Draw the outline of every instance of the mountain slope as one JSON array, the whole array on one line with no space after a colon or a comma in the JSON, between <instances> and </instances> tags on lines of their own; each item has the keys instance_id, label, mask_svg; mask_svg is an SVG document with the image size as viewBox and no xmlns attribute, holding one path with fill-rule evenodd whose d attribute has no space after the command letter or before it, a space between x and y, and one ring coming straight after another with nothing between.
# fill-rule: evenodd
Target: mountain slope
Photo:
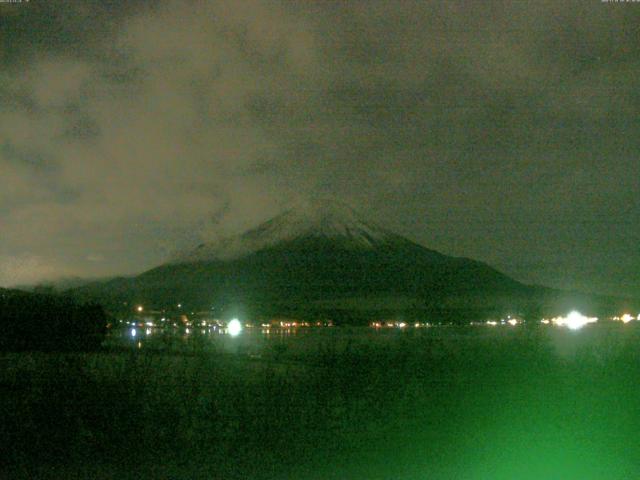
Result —
<instances>
[{"instance_id":1,"label":"mountain slope","mask_svg":"<svg viewBox=\"0 0 640 480\"><path fill-rule=\"evenodd\" d=\"M537 312L549 305L591 305L589 296L573 296L564 303L559 293L554 290L524 285L481 262L469 259L451 257L426 248L369 222L348 206L334 202L314 201L299 205L238 236L200 245L195 249L181 253L165 264L132 278L116 279L79 288L73 293L117 309L137 302L157 308L167 308L182 303L190 309L240 310L257 315L284 315L335 316L338 310L358 311L360 317L402 313L406 315L465 318L475 319L510 312Z\"/></svg>"},{"instance_id":2,"label":"mountain slope","mask_svg":"<svg viewBox=\"0 0 640 480\"><path fill-rule=\"evenodd\" d=\"M396 236L376 225L363 219L355 210L344 204L326 200L315 200L301 203L253 229L234 237L225 238L215 242L201 244L195 249L179 253L169 262L174 264L235 259L281 244L304 238L330 239L340 243L346 247L371 249L384 244Z\"/></svg>"}]
</instances>

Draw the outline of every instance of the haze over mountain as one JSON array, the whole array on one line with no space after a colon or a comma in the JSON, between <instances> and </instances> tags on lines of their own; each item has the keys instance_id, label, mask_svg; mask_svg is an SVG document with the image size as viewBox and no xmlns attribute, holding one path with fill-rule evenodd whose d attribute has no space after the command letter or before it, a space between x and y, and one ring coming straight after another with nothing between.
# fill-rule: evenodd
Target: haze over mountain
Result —
<instances>
[{"instance_id":1,"label":"haze over mountain","mask_svg":"<svg viewBox=\"0 0 640 480\"><path fill-rule=\"evenodd\" d=\"M239 235L208 243L203 243L196 248L178 253L170 263L191 263L196 262L235 259L285 242L289 242L305 238L320 238L340 242L344 247L371 249L382 246L387 242L399 237L366 220L347 204L320 198L302 202L257 227Z\"/></svg>"},{"instance_id":2,"label":"haze over mountain","mask_svg":"<svg viewBox=\"0 0 640 480\"><path fill-rule=\"evenodd\" d=\"M93 284L73 290L74 294L104 303L113 309L140 303L156 308L171 308L180 302L190 309L215 309L219 311L236 311L254 315L283 315L328 316L363 319L374 316L401 315L413 317L474 318L505 314L509 312L532 316L548 310L578 305L594 310L611 307L611 301L578 294L568 295L538 286L529 286L512 279L486 264L471 259L448 256L415 243L367 220L365 216L344 204L323 198L300 203L243 234L199 245L195 249L179 252L170 261L133 278L121 278Z\"/></svg>"},{"instance_id":3,"label":"haze over mountain","mask_svg":"<svg viewBox=\"0 0 640 480\"><path fill-rule=\"evenodd\" d=\"M75 276L71 276L67 277L61 277L32 284L16 285L11 288L28 292L33 291L42 293L46 292L53 293L59 293L68 290L77 288L91 283L107 281L114 277L94 278L86 278Z\"/></svg>"}]
</instances>

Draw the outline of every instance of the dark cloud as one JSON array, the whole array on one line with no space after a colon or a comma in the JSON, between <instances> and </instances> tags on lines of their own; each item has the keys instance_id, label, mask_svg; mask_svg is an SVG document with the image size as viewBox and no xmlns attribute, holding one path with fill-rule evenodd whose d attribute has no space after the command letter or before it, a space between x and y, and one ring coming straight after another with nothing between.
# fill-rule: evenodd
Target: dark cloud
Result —
<instances>
[{"instance_id":1,"label":"dark cloud","mask_svg":"<svg viewBox=\"0 0 640 480\"><path fill-rule=\"evenodd\" d=\"M1 59L5 68L0 71L0 265L0 285L61 274L93 275L136 272L160 262L173 249L248 227L272 214L294 198L314 193L332 194L370 212L375 219L441 252L482 259L525 281L640 296L639 215L640 209L637 112L640 106L640 41L636 36L640 11L634 5L579 1L505 2L269 2L139 1L0 5Z\"/></svg>"}]
</instances>

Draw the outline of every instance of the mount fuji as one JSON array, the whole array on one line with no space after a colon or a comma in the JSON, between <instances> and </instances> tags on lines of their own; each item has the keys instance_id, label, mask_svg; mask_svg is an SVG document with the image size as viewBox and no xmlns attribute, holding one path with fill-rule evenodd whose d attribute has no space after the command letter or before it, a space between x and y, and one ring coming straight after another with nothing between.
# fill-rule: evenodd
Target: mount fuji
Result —
<instances>
[{"instance_id":1,"label":"mount fuji","mask_svg":"<svg viewBox=\"0 0 640 480\"><path fill-rule=\"evenodd\" d=\"M72 294L100 302L112 310L138 302L156 308L169 308L179 303L192 310L238 311L257 317L286 315L354 321L400 315L404 318L474 319L510 313L537 315L569 305L593 306L593 296L563 293L543 287L524 285L482 262L466 258L451 257L427 248L375 224L347 205L323 199L303 202L242 234L203 244L177 254L166 263L132 278L121 278L89 285L73 290Z\"/></svg>"}]
</instances>

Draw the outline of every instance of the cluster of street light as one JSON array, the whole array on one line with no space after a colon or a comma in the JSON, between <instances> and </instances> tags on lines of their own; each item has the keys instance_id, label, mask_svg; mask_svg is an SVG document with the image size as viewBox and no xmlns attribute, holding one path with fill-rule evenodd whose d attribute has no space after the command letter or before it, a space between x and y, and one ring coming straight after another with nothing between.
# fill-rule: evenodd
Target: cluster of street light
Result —
<instances>
[{"instance_id":1,"label":"cluster of street light","mask_svg":"<svg viewBox=\"0 0 640 480\"><path fill-rule=\"evenodd\" d=\"M575 310L564 316L540 319L540 323L544 325L551 325L568 328L572 330L578 330L589 324L596 323L599 318L586 316ZM435 326L428 322L417 322L411 323L403 321L373 321L370 326L377 329L386 328L393 328L404 329L408 327L420 328ZM245 327L236 317L223 324L217 321L214 327L220 333L226 333L233 337L240 335ZM515 326L525 323L522 319L510 315L499 320L489 320L481 322L471 322L470 325L475 326L485 325L490 326L506 325ZM137 327L152 327L156 326L150 318L145 322L125 322L131 326L130 334L133 339L137 336ZM632 321L640 321L640 314L635 317L627 312L620 316L609 317L613 321L619 321L626 324ZM285 323L281 322L278 326L284 328L294 328L300 326L309 326L314 325L307 322L298 322L293 321ZM144 307L139 304L135 309L137 313L143 313ZM202 327L210 326L204 319L201 323ZM145 333L149 335L152 328L146 328ZM263 324L262 327L271 327L271 324ZM190 327L191 322L185 322L186 327ZM185 334L191 333L190 329L186 328ZM163 317L160 323L164 323L167 319ZM173 327L178 327L175 322ZM178 304L179 309L182 304Z\"/></svg>"},{"instance_id":2,"label":"cluster of street light","mask_svg":"<svg viewBox=\"0 0 640 480\"><path fill-rule=\"evenodd\" d=\"M572 330L578 330L589 324L596 323L599 318L586 316L575 310L564 316L559 316L551 318L542 318L539 323L546 325L551 325L568 328ZM429 323L409 323L401 321L374 321L369 325L375 329L388 328L393 328L404 329L412 326L416 328L433 326ZM509 315L505 318L497 320L490 320L478 322L470 322L469 326L497 326L504 325L515 326L527 323L520 318ZM622 322L626 324L632 321L640 321L640 314L635 317L628 313L618 316L610 317L609 320Z\"/></svg>"}]
</instances>

